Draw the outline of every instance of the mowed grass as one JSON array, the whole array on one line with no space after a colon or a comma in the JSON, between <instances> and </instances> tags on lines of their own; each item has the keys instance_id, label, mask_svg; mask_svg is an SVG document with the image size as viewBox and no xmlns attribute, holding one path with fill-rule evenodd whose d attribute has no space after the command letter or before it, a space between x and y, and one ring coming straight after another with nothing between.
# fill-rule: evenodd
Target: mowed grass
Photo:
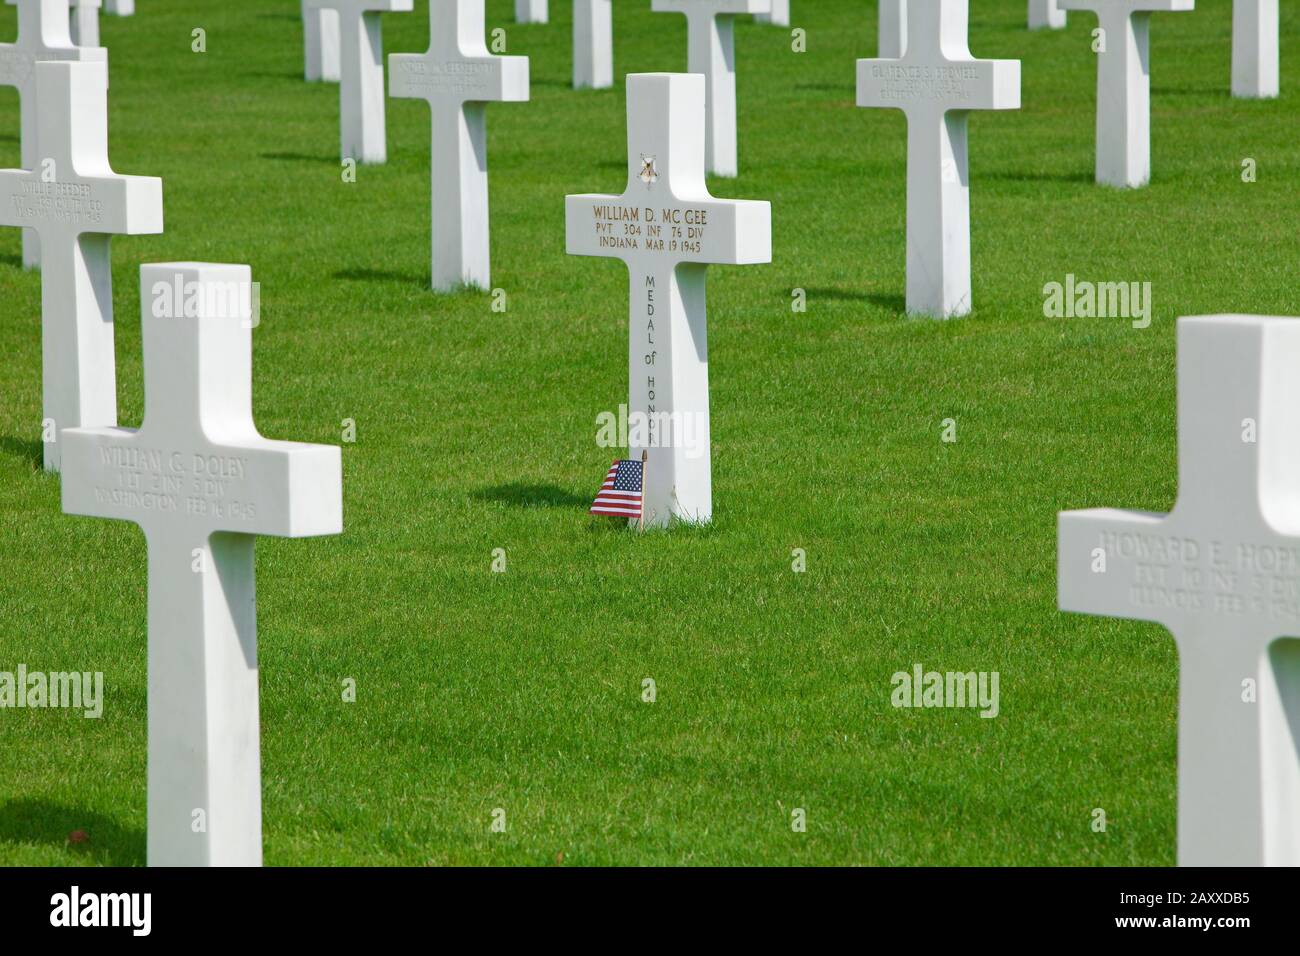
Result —
<instances>
[{"instance_id":1,"label":"mowed grass","mask_svg":"<svg viewBox=\"0 0 1300 956\"><path fill-rule=\"evenodd\" d=\"M710 183L716 195L773 202L774 264L711 270L709 295L715 516L713 526L640 536L584 512L615 452L596 445L596 415L627 400L627 272L619 262L565 256L564 194L624 188L624 73L685 69L685 19L617 0L616 90L570 90L570 3L555 0L549 26L515 26L510 0L488 0L488 27L506 27L510 52L531 56L532 102L489 107L493 283L508 293L508 311L493 313L488 293L429 293L429 119L423 102L388 100L389 163L340 178L336 87L303 82L298 2L145 2L134 19L102 18L111 60L110 144L115 170L164 177L167 233L114 243L120 419L137 425L142 407L138 264L172 259L249 263L262 286L262 324L254 334L254 414L267 437L338 443L344 418L356 419L358 441L344 447L345 534L334 538L260 542L258 564L265 860L271 864L1171 864L1175 861L1177 652L1159 627L1059 614L1055 607L1056 512L1105 505L1167 510L1175 498L1174 318L1218 311L1296 314L1299 155L1294 144L1300 10L1283 10L1283 99L1263 104L1229 99L1230 2L1153 18L1153 185L1133 193L1093 185L1095 17L1072 13L1066 32L1027 33L1023 0L972 3L971 50L1023 61L1023 110L971 117L975 314L946 324L903 316L905 123L901 112L854 108L854 58L874 55L875 5L854 0L795 0L809 51L793 54L787 30L738 22L741 177ZM0 669L104 671L108 697L101 721L59 711L0 711L0 864L144 864L146 728L145 546L135 526L61 515L58 478L40 472L39 276L21 271L17 229L0 235ZM1151 281L1156 318L1145 331L1121 319L1045 319L1042 288L1069 273L1095 281ZM913 668L1001 673L1001 714L892 708L890 675ZM385 53L427 48L427 4L384 19ZM18 165L17 97L0 90L0 163ZM0 36L13 37L14 9L0 6ZM207 54L190 52L193 28L207 30ZM807 289L807 313L791 312L793 288ZM807 833L792 832L791 809L806 809ZM806 549L807 573L792 573L792 549ZM1258 161L1258 183L1241 182L1246 157ZM957 419L957 443L939 441L946 418ZM489 832L495 807L506 810L507 832ZM490 572L495 548L507 551L508 572ZM341 702L343 679L356 680L357 703ZM1106 833L1091 830L1093 808L1106 810ZM657 682L657 702L641 702L644 679Z\"/></svg>"}]
</instances>

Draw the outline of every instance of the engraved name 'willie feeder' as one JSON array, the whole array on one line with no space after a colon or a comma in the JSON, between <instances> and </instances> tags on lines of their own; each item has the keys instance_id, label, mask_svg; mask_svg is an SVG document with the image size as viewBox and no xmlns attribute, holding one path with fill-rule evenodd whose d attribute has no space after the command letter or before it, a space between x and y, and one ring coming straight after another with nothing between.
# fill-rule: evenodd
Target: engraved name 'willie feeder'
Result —
<instances>
[{"instance_id":1,"label":"engraved name 'willie feeder'","mask_svg":"<svg viewBox=\"0 0 1300 956\"><path fill-rule=\"evenodd\" d=\"M36 218L60 221L69 221L80 219L93 223L101 220L103 215L103 203L93 198L91 186L80 183L63 183L51 182L23 182L12 196L13 205L18 215L24 218Z\"/></svg>"}]
</instances>

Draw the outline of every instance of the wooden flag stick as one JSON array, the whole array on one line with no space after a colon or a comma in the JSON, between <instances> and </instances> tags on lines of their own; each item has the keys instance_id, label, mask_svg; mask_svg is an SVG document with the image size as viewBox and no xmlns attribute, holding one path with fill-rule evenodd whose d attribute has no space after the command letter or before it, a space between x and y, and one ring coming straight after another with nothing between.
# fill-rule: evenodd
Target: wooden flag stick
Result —
<instances>
[{"instance_id":1,"label":"wooden flag stick","mask_svg":"<svg viewBox=\"0 0 1300 956\"><path fill-rule=\"evenodd\" d=\"M642 459L642 504L639 521L639 531L643 533L645 525L645 512L647 504L647 484L646 480L648 467L648 450L643 448Z\"/></svg>"}]
</instances>

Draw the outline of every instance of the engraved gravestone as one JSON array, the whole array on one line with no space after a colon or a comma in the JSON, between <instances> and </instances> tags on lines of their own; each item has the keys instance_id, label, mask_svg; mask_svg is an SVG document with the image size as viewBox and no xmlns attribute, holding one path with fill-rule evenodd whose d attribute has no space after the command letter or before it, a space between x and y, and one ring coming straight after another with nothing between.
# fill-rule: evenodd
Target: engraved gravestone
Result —
<instances>
[{"instance_id":1,"label":"engraved gravestone","mask_svg":"<svg viewBox=\"0 0 1300 956\"><path fill-rule=\"evenodd\" d=\"M430 48L425 54L393 54L390 58L390 90L392 97L424 99L430 107L432 131L432 285L435 290L450 290L462 285L490 288L489 221L486 121L487 101L526 101L529 97L529 62L526 56L493 56L486 47L484 0L430 0Z\"/></svg>"},{"instance_id":2,"label":"engraved gravestone","mask_svg":"<svg viewBox=\"0 0 1300 956\"><path fill-rule=\"evenodd\" d=\"M162 183L158 178L118 175L110 168L107 147L107 62L46 61L36 64L34 73L41 109L33 141L39 146L34 170L0 170L0 224L36 229L41 238L43 416L45 423L44 468L59 471L62 430L70 427L116 425L116 409L110 241L113 234L160 233L163 227Z\"/></svg>"},{"instance_id":3,"label":"engraved gravestone","mask_svg":"<svg viewBox=\"0 0 1300 956\"><path fill-rule=\"evenodd\" d=\"M907 312L947 318L964 315L971 311L970 235L967 130L969 111L1018 109L1020 105L1020 62L972 59L967 46L968 0L914 0L908 11L908 36L905 54L899 59L858 60L858 105L862 107L890 107L904 110L908 126L907 198Z\"/></svg>"},{"instance_id":4,"label":"engraved gravestone","mask_svg":"<svg viewBox=\"0 0 1300 956\"><path fill-rule=\"evenodd\" d=\"M72 18L70 22L71 40L75 45L85 47L96 47L100 46L99 16L103 0L72 0Z\"/></svg>"},{"instance_id":5,"label":"engraved gravestone","mask_svg":"<svg viewBox=\"0 0 1300 956\"><path fill-rule=\"evenodd\" d=\"M705 131L703 76L678 74L640 74L627 77L628 181L623 195L571 195L566 198L567 246L568 254L621 258L630 275L629 394L629 458L638 459L648 451L644 508L646 526L665 526L675 519L706 523L712 516L705 281L707 264L761 264L771 261L771 208L768 202L714 199L707 190L704 171Z\"/></svg>"},{"instance_id":6,"label":"engraved gravestone","mask_svg":"<svg viewBox=\"0 0 1300 956\"><path fill-rule=\"evenodd\" d=\"M574 0L573 43L573 87L577 89L588 88L599 89L613 87L613 37L612 0Z\"/></svg>"},{"instance_id":7,"label":"engraved gravestone","mask_svg":"<svg viewBox=\"0 0 1300 956\"><path fill-rule=\"evenodd\" d=\"M301 8L304 36L305 79L310 82L321 81L337 83L340 79L340 44L338 11L313 5L309 0L303 0Z\"/></svg>"},{"instance_id":8,"label":"engraved gravestone","mask_svg":"<svg viewBox=\"0 0 1300 956\"><path fill-rule=\"evenodd\" d=\"M106 61L107 51L97 47L79 47L72 43L68 0L5 0L17 8L18 33L14 43L0 43L0 86L11 86L17 90L20 102L20 153L22 166L29 171L35 167L37 110L35 90L35 62L48 60ZM35 230L24 229L22 257L25 268L37 268L40 263L39 237Z\"/></svg>"},{"instance_id":9,"label":"engraved gravestone","mask_svg":"<svg viewBox=\"0 0 1300 956\"><path fill-rule=\"evenodd\" d=\"M548 23L548 0L515 0L516 22L523 24L533 23L542 24Z\"/></svg>"},{"instance_id":10,"label":"engraved gravestone","mask_svg":"<svg viewBox=\"0 0 1300 956\"><path fill-rule=\"evenodd\" d=\"M907 15L905 0L879 0L878 13L878 57L882 59L900 59L903 55L907 41Z\"/></svg>"},{"instance_id":11,"label":"engraved gravestone","mask_svg":"<svg viewBox=\"0 0 1300 956\"><path fill-rule=\"evenodd\" d=\"M304 0L308 5L323 11L334 10L338 18L340 82L340 141L342 158L369 164L386 163L386 133L381 14L388 12L412 12L414 0Z\"/></svg>"},{"instance_id":12,"label":"engraved gravestone","mask_svg":"<svg viewBox=\"0 0 1300 956\"><path fill-rule=\"evenodd\" d=\"M652 11L683 13L687 19L688 43L688 73L704 75L706 84L706 171L718 176L733 177L738 174L736 85L734 39L734 20L737 15L762 13L770 10L771 0L652 0Z\"/></svg>"},{"instance_id":13,"label":"engraved gravestone","mask_svg":"<svg viewBox=\"0 0 1300 956\"><path fill-rule=\"evenodd\" d=\"M1059 517L1059 603L1061 610L1158 622L1172 633L1179 650L1178 791L1178 862L1186 866L1300 865L1300 448L1300 319L1222 315L1181 319L1178 324L1178 499L1170 515L1102 509L1061 513Z\"/></svg>"},{"instance_id":14,"label":"engraved gravestone","mask_svg":"<svg viewBox=\"0 0 1300 956\"><path fill-rule=\"evenodd\" d=\"M1233 95L1240 98L1276 98L1280 92L1279 61L1279 0L1233 0L1232 89Z\"/></svg>"},{"instance_id":15,"label":"engraved gravestone","mask_svg":"<svg viewBox=\"0 0 1300 956\"><path fill-rule=\"evenodd\" d=\"M1151 14L1158 11L1192 11L1195 0L1057 0L1061 10L1085 10L1097 13L1101 34L1096 41L1105 45L1097 52L1098 66L1096 140L1096 179L1098 183L1124 188L1138 188L1148 183L1151 175L1149 29Z\"/></svg>"},{"instance_id":16,"label":"engraved gravestone","mask_svg":"<svg viewBox=\"0 0 1300 956\"><path fill-rule=\"evenodd\" d=\"M1057 0L1028 0L1028 26L1030 30L1045 29L1060 29L1067 26L1067 14L1058 7Z\"/></svg>"},{"instance_id":17,"label":"engraved gravestone","mask_svg":"<svg viewBox=\"0 0 1300 956\"><path fill-rule=\"evenodd\" d=\"M769 23L780 26L790 26L791 21L790 14L790 0L771 0L771 12L762 12L755 14L755 21Z\"/></svg>"},{"instance_id":18,"label":"engraved gravestone","mask_svg":"<svg viewBox=\"0 0 1300 956\"><path fill-rule=\"evenodd\" d=\"M254 424L251 397L251 274L248 266L177 263L141 267L145 401L144 422L138 430L113 427L68 429L62 490L64 512L133 522L144 531L148 552L148 863L152 866L245 866L261 864L261 803L254 542L258 534L293 537L336 534L342 531L341 458L338 447L262 439Z\"/></svg>"}]
</instances>

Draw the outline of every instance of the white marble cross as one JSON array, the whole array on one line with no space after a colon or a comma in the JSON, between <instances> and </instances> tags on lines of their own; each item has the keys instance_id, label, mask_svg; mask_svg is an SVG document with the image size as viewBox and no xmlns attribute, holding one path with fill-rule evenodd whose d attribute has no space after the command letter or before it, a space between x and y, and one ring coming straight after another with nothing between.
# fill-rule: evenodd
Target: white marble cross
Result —
<instances>
[{"instance_id":1,"label":"white marble cross","mask_svg":"<svg viewBox=\"0 0 1300 956\"><path fill-rule=\"evenodd\" d=\"M1300 319L1222 315L1180 319L1178 326L1178 500L1170 515L1103 509L1062 513L1059 517L1059 602L1061 610L1157 622L1172 632L1179 649L1180 683L1178 747L1178 862L1186 866L1300 865L1300 448Z\"/></svg>"},{"instance_id":2,"label":"white marble cross","mask_svg":"<svg viewBox=\"0 0 1300 956\"><path fill-rule=\"evenodd\" d=\"M862 107L891 107L904 110L908 123L907 219L907 312L945 318L970 313L971 307L970 229L967 133L969 111L1018 109L1020 105L1020 61L972 59L967 46L968 0L913 0L908 11L907 49L902 58L858 60L858 105Z\"/></svg>"},{"instance_id":3,"label":"white marble cross","mask_svg":"<svg viewBox=\"0 0 1300 956\"><path fill-rule=\"evenodd\" d=\"M652 0L652 11L683 13L687 19L688 41L688 72L704 75L706 83L706 171L718 176L731 177L738 175L736 86L734 40L734 20L737 15L763 13L771 10L771 0Z\"/></svg>"},{"instance_id":4,"label":"white marble cross","mask_svg":"<svg viewBox=\"0 0 1300 956\"><path fill-rule=\"evenodd\" d=\"M107 53L103 48L79 47L72 42L68 0L5 0L11 5L17 6L18 28L16 41L11 44L0 44L0 86L16 87L20 102L20 151L22 167L33 170L36 159L36 137L37 109L35 91L35 63L44 60L65 60L106 61ZM24 229L22 256L25 268L37 268L40 263L39 239L35 230Z\"/></svg>"},{"instance_id":5,"label":"white marble cross","mask_svg":"<svg viewBox=\"0 0 1300 956\"><path fill-rule=\"evenodd\" d=\"M99 16L103 0L72 0L73 11L70 26L71 39L75 45L85 47L98 47L100 43Z\"/></svg>"},{"instance_id":6,"label":"white marble cross","mask_svg":"<svg viewBox=\"0 0 1300 956\"><path fill-rule=\"evenodd\" d=\"M548 23L548 0L515 0L516 22L526 24L532 23L543 24Z\"/></svg>"},{"instance_id":7,"label":"white marble cross","mask_svg":"<svg viewBox=\"0 0 1300 956\"><path fill-rule=\"evenodd\" d=\"M394 54L390 56L390 92L393 97L423 99L429 103L432 127L432 287L443 292L466 284L490 289L489 220L486 121L487 101L526 101L529 97L529 62L526 56L493 56L486 47L484 0L430 0L430 49L424 54Z\"/></svg>"},{"instance_id":8,"label":"white marble cross","mask_svg":"<svg viewBox=\"0 0 1300 956\"><path fill-rule=\"evenodd\" d=\"M666 526L674 517L697 523L712 519L706 312L706 269L708 264L751 264L771 261L771 210L769 202L712 198L705 184L704 157L705 129L703 76L681 74L633 74L627 79L628 181L623 195L571 195L566 198L567 246L568 254L622 258L630 274L629 399L629 454L636 459L646 450L645 526Z\"/></svg>"},{"instance_id":9,"label":"white marble cross","mask_svg":"<svg viewBox=\"0 0 1300 956\"><path fill-rule=\"evenodd\" d=\"M340 79L340 50L339 19L337 10L315 6L308 0L302 0L301 9L304 38L305 79L310 82L321 81L337 83Z\"/></svg>"},{"instance_id":10,"label":"white marble cross","mask_svg":"<svg viewBox=\"0 0 1300 956\"><path fill-rule=\"evenodd\" d=\"M304 0L309 7L336 11L339 32L340 102L340 130L341 158L369 164L383 164L387 159L381 14L387 12L412 12L414 0ZM322 52L322 76L325 56Z\"/></svg>"},{"instance_id":11,"label":"white marble cross","mask_svg":"<svg viewBox=\"0 0 1300 956\"><path fill-rule=\"evenodd\" d=\"M1151 173L1150 146L1150 94L1149 27L1152 11L1193 11L1195 0L1057 0L1061 10L1087 10L1097 13L1105 50L1098 53L1096 149L1096 179L1098 183L1124 188L1136 188L1148 184Z\"/></svg>"},{"instance_id":12,"label":"white marble cross","mask_svg":"<svg viewBox=\"0 0 1300 956\"><path fill-rule=\"evenodd\" d=\"M588 88L599 89L613 87L613 33L612 0L573 0L573 87L577 89Z\"/></svg>"},{"instance_id":13,"label":"white marble cross","mask_svg":"<svg viewBox=\"0 0 1300 956\"><path fill-rule=\"evenodd\" d=\"M104 9L106 13L119 16L130 16L135 13L134 0L104 0Z\"/></svg>"},{"instance_id":14,"label":"white marble cross","mask_svg":"<svg viewBox=\"0 0 1300 956\"><path fill-rule=\"evenodd\" d=\"M162 182L158 178L115 175L108 160L107 62L44 61L35 65L36 92L42 108L33 140L38 147L33 170L0 170L0 225L31 227L40 234L42 257L42 291L43 417L54 425L44 444L44 468L59 471L62 430L70 427L116 425L116 409L110 235L162 233L163 226Z\"/></svg>"},{"instance_id":15,"label":"white marble cross","mask_svg":"<svg viewBox=\"0 0 1300 956\"><path fill-rule=\"evenodd\" d=\"M1280 95L1279 59L1279 0L1233 0L1232 89L1233 95L1240 98L1274 98Z\"/></svg>"},{"instance_id":16,"label":"white marble cross","mask_svg":"<svg viewBox=\"0 0 1300 956\"><path fill-rule=\"evenodd\" d=\"M144 531L148 549L148 863L152 866L260 865L262 849L254 544L256 535L296 537L336 534L342 531L341 458L338 447L264 439L254 425L251 396L251 272L247 266L177 263L141 267L145 408L141 429L83 428L66 431L62 500L65 513L132 521Z\"/></svg>"},{"instance_id":17,"label":"white marble cross","mask_svg":"<svg viewBox=\"0 0 1300 956\"><path fill-rule=\"evenodd\" d=\"M1067 14L1057 6L1057 0L1028 0L1028 28L1032 30L1043 29L1060 29L1067 26Z\"/></svg>"},{"instance_id":18,"label":"white marble cross","mask_svg":"<svg viewBox=\"0 0 1300 956\"><path fill-rule=\"evenodd\" d=\"M903 55L907 42L907 17L906 0L879 0L878 9L878 58L883 59L900 59Z\"/></svg>"},{"instance_id":19,"label":"white marble cross","mask_svg":"<svg viewBox=\"0 0 1300 956\"><path fill-rule=\"evenodd\" d=\"M756 21L769 23L775 25L789 27L791 22L790 13L790 0L771 0L771 11L755 14Z\"/></svg>"}]
</instances>

